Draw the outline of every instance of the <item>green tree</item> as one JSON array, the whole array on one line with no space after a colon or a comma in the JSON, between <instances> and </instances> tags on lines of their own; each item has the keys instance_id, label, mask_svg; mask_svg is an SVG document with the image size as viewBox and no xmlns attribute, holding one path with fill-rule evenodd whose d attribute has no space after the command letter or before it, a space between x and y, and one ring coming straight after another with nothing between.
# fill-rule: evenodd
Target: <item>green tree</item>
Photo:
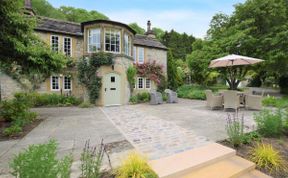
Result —
<instances>
[{"instance_id":1,"label":"green tree","mask_svg":"<svg viewBox=\"0 0 288 178\"><path fill-rule=\"evenodd\" d=\"M21 83L30 89L34 89L38 87L40 83L53 73L58 72L65 67L67 60L65 56L51 51L50 48L35 35L34 30L36 23L35 19L32 17L23 15L23 2L20 0L6 0L4 1L0 1L0 22L1 20L0 29L0 57L1 59L0 64L2 71L3 71L15 78Z\"/></svg>"},{"instance_id":2,"label":"green tree","mask_svg":"<svg viewBox=\"0 0 288 178\"><path fill-rule=\"evenodd\" d=\"M144 35L143 34L145 33L145 29L144 29L141 27L136 23L132 23L128 25L137 33L138 34Z\"/></svg>"},{"instance_id":3,"label":"green tree","mask_svg":"<svg viewBox=\"0 0 288 178\"><path fill-rule=\"evenodd\" d=\"M59 9L59 11L63 14L64 14L66 20L74 22L83 22L88 21L101 19L106 20L109 18L103 14L93 10L94 11L88 11L84 9L71 7L63 6L62 5Z\"/></svg>"},{"instance_id":4,"label":"green tree","mask_svg":"<svg viewBox=\"0 0 288 178\"><path fill-rule=\"evenodd\" d=\"M215 43L218 43L225 52L232 53L238 53L249 56L260 58L266 60L265 62L254 69L258 73L261 77L263 82L271 76L279 79L288 76L288 62L287 58L288 54L287 48L288 42L287 38L288 32L287 33L288 21L288 1L284 0L249 0L242 4L235 5L235 11L231 17L223 23L219 22L217 27L218 31L211 33L210 39Z\"/></svg>"},{"instance_id":5,"label":"green tree","mask_svg":"<svg viewBox=\"0 0 288 178\"><path fill-rule=\"evenodd\" d=\"M170 49L171 49L173 55L175 59L180 59L185 60L187 54L190 54L192 51L192 45L196 38L191 35L190 36L185 33L181 34L173 30L172 30L169 32L166 31L162 37L161 42Z\"/></svg>"},{"instance_id":6,"label":"green tree","mask_svg":"<svg viewBox=\"0 0 288 178\"><path fill-rule=\"evenodd\" d=\"M171 51L171 50L168 51L167 62L167 68L168 84L168 88L173 89L171 90L175 90L182 84L183 84L182 78L178 75L177 70L177 66L176 68L174 57L173 59L173 55Z\"/></svg>"},{"instance_id":7,"label":"green tree","mask_svg":"<svg viewBox=\"0 0 288 178\"><path fill-rule=\"evenodd\" d=\"M131 95L132 95L136 80L137 69L133 66L129 66L129 67L126 72L127 78L129 85Z\"/></svg>"},{"instance_id":8,"label":"green tree","mask_svg":"<svg viewBox=\"0 0 288 178\"><path fill-rule=\"evenodd\" d=\"M94 10L90 11L88 11L84 9L71 7L65 6L61 6L60 8L56 8L51 5L47 0L32 0L32 6L35 11L37 15L63 20L74 22L81 22L88 21L92 20L103 19L107 20L109 18L103 14L99 12Z\"/></svg>"},{"instance_id":9,"label":"green tree","mask_svg":"<svg viewBox=\"0 0 288 178\"><path fill-rule=\"evenodd\" d=\"M160 40L161 40L165 33L165 31L160 28L155 27L151 30L153 30L155 34L157 39Z\"/></svg>"}]
</instances>

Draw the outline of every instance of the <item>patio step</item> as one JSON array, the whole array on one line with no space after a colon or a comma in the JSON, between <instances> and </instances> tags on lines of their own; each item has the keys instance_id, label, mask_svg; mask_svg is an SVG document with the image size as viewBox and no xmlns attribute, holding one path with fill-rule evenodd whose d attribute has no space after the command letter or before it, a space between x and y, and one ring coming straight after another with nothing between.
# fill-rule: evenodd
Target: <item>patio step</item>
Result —
<instances>
[{"instance_id":1,"label":"patio step","mask_svg":"<svg viewBox=\"0 0 288 178\"><path fill-rule=\"evenodd\" d=\"M236 152L232 149L221 145L216 143L212 143L207 145L200 147L187 151L170 156L162 158L157 160L153 160L149 162L150 165L160 178L178 178L183 177L183 175L187 174L193 171L193 172L202 168L218 162L235 156Z\"/></svg>"},{"instance_id":2,"label":"patio step","mask_svg":"<svg viewBox=\"0 0 288 178\"><path fill-rule=\"evenodd\" d=\"M234 156L218 162L204 167L182 176L180 177L183 178L235 178L248 173L255 168L255 164L242 158L237 156Z\"/></svg>"},{"instance_id":3,"label":"patio step","mask_svg":"<svg viewBox=\"0 0 288 178\"><path fill-rule=\"evenodd\" d=\"M155 160L150 161L149 163L153 170L157 173L160 178L237 178L268 178L270 177L256 170L255 169L255 164L236 155L234 150L216 143L213 143L200 147L184 152L180 153L170 156Z\"/></svg>"},{"instance_id":4,"label":"patio step","mask_svg":"<svg viewBox=\"0 0 288 178\"><path fill-rule=\"evenodd\" d=\"M239 177L240 178L272 178L272 177L262 173L263 172L261 172L257 170L254 170L244 175Z\"/></svg>"}]
</instances>

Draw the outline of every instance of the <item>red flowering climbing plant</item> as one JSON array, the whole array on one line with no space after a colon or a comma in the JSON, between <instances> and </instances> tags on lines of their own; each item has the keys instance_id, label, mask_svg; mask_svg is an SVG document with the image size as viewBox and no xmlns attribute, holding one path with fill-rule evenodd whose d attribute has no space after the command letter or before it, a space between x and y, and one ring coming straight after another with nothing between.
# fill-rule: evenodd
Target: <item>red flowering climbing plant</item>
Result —
<instances>
[{"instance_id":1,"label":"red flowering climbing plant","mask_svg":"<svg viewBox=\"0 0 288 178\"><path fill-rule=\"evenodd\" d=\"M164 78L163 67L163 66L156 63L156 61L151 62L153 63L136 64L137 72L138 76L148 78L156 83L157 85L160 84L162 78Z\"/></svg>"}]
</instances>

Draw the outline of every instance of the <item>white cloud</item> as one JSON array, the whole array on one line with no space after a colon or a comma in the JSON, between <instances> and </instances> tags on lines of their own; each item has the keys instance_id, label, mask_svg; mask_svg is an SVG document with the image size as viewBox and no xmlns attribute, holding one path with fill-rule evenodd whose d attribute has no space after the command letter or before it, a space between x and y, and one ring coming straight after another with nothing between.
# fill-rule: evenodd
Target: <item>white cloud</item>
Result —
<instances>
[{"instance_id":1,"label":"white cloud","mask_svg":"<svg viewBox=\"0 0 288 178\"><path fill-rule=\"evenodd\" d=\"M129 23L136 22L142 27L146 28L147 20L151 20L153 27L157 27L161 28L165 30L169 30L174 29L179 32L185 32L189 34L192 34L197 37L202 38L204 37L209 27L209 23L211 19L215 12L198 12L187 10L159 10L155 11L151 10L125 10L121 11L114 12L110 11L103 12L112 20L118 21L129 24Z\"/></svg>"}]
</instances>

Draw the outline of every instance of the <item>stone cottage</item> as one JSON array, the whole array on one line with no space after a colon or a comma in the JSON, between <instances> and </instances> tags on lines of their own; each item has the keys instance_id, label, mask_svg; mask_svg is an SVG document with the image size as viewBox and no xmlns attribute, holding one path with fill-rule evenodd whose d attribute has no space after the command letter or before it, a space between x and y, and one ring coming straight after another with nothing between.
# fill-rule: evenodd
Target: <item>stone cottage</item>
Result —
<instances>
[{"instance_id":1,"label":"stone cottage","mask_svg":"<svg viewBox=\"0 0 288 178\"><path fill-rule=\"evenodd\" d=\"M130 95L129 86L126 75L126 71L129 66L135 64L139 64L150 63L154 61L158 64L163 66L163 70L165 75L167 74L167 48L156 39L154 33L151 29L151 24L148 20L147 27L147 31L144 36L136 34L135 31L126 24L109 20L96 20L80 23L76 23L53 19L36 15L32 9L30 1L26 0L25 5L26 12L37 17L38 23L35 32L45 42L50 45L51 50L62 53L72 58L75 62L84 57L100 51L114 54L113 55L114 66L103 66L99 69L98 74L102 79L102 85L99 98L96 102L97 105L107 106L112 105L120 105L128 103ZM77 80L77 70L73 69L70 73L66 71L60 74L55 74L49 77L39 88L37 92L45 92L63 94L71 94L82 98L84 89ZM0 78L1 82L1 97L4 98L10 97L15 92L21 90L21 86L3 73ZM148 78L137 77L136 81L135 92L147 91L152 89L156 89L156 84Z\"/></svg>"}]
</instances>

